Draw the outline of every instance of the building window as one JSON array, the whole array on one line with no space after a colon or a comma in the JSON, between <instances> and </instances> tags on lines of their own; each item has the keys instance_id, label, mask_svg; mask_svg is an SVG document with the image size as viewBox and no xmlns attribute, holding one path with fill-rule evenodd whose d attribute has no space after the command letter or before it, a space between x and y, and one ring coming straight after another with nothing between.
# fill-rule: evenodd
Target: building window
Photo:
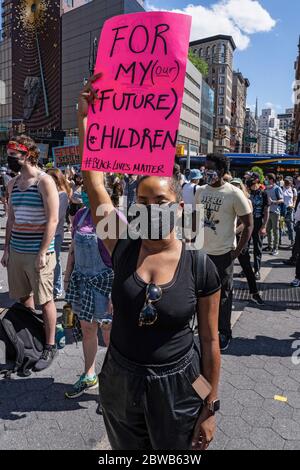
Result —
<instances>
[{"instance_id":1,"label":"building window","mask_svg":"<svg viewBox=\"0 0 300 470\"><path fill-rule=\"evenodd\" d=\"M183 103L182 106L182 108L194 115L199 118L200 118L200 114L196 111L190 107Z\"/></svg>"},{"instance_id":2,"label":"building window","mask_svg":"<svg viewBox=\"0 0 300 470\"><path fill-rule=\"evenodd\" d=\"M227 45L223 44L221 46L221 63L226 63L226 46Z\"/></svg>"},{"instance_id":3,"label":"building window","mask_svg":"<svg viewBox=\"0 0 300 470\"><path fill-rule=\"evenodd\" d=\"M216 72L216 70L213 66L212 71L212 73L215 74Z\"/></svg>"},{"instance_id":4,"label":"building window","mask_svg":"<svg viewBox=\"0 0 300 470\"><path fill-rule=\"evenodd\" d=\"M186 76L191 82L192 83L199 89L201 88L200 84L195 80L187 73L186 72Z\"/></svg>"},{"instance_id":5,"label":"building window","mask_svg":"<svg viewBox=\"0 0 300 470\"><path fill-rule=\"evenodd\" d=\"M224 115L224 107L218 107L218 115L222 115L220 116Z\"/></svg>"},{"instance_id":6,"label":"building window","mask_svg":"<svg viewBox=\"0 0 300 470\"><path fill-rule=\"evenodd\" d=\"M219 97L218 102L219 105L224 105L225 102L224 97Z\"/></svg>"},{"instance_id":7,"label":"building window","mask_svg":"<svg viewBox=\"0 0 300 470\"><path fill-rule=\"evenodd\" d=\"M210 57L210 46L208 46L206 52L206 56L209 57Z\"/></svg>"},{"instance_id":8,"label":"building window","mask_svg":"<svg viewBox=\"0 0 300 470\"><path fill-rule=\"evenodd\" d=\"M200 131L199 127L196 126L182 119L180 119L180 123L186 127L187 127L194 130L199 132Z\"/></svg>"},{"instance_id":9,"label":"building window","mask_svg":"<svg viewBox=\"0 0 300 470\"><path fill-rule=\"evenodd\" d=\"M223 65L221 68L220 66L220 73L225 74L226 73L226 69Z\"/></svg>"},{"instance_id":10,"label":"building window","mask_svg":"<svg viewBox=\"0 0 300 470\"><path fill-rule=\"evenodd\" d=\"M203 50L201 47L199 50L199 57L202 57L203 55Z\"/></svg>"},{"instance_id":11,"label":"building window","mask_svg":"<svg viewBox=\"0 0 300 470\"><path fill-rule=\"evenodd\" d=\"M225 87L224 86L220 86L219 89L219 93L220 95L224 95L225 93Z\"/></svg>"},{"instance_id":12,"label":"building window","mask_svg":"<svg viewBox=\"0 0 300 470\"><path fill-rule=\"evenodd\" d=\"M74 0L67 0L67 6L72 7L74 6Z\"/></svg>"},{"instance_id":13,"label":"building window","mask_svg":"<svg viewBox=\"0 0 300 470\"><path fill-rule=\"evenodd\" d=\"M198 103L200 103L200 99L195 95L188 90L189 89L184 88L184 92L195 101Z\"/></svg>"},{"instance_id":14,"label":"building window","mask_svg":"<svg viewBox=\"0 0 300 470\"><path fill-rule=\"evenodd\" d=\"M224 123L224 119L223 118L219 118L219 123L222 124Z\"/></svg>"},{"instance_id":15,"label":"building window","mask_svg":"<svg viewBox=\"0 0 300 470\"><path fill-rule=\"evenodd\" d=\"M5 82L0 80L0 105L5 105L6 103L6 93Z\"/></svg>"},{"instance_id":16,"label":"building window","mask_svg":"<svg viewBox=\"0 0 300 470\"><path fill-rule=\"evenodd\" d=\"M220 84L224 85L225 83L225 77L224 76L220 76L219 79L219 84Z\"/></svg>"}]
</instances>

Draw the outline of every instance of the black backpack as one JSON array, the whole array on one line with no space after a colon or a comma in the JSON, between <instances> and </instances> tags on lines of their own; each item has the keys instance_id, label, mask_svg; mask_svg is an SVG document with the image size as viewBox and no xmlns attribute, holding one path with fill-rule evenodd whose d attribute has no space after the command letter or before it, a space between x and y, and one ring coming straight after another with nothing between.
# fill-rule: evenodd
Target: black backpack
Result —
<instances>
[{"instance_id":1,"label":"black backpack","mask_svg":"<svg viewBox=\"0 0 300 470\"><path fill-rule=\"evenodd\" d=\"M31 309L19 303L15 303L10 309L4 311L0 316L0 348L4 346L6 363L1 366L0 373L4 373L9 376L14 372L18 372L25 376L29 376L31 374L30 370L40 358L45 345L45 333L43 320Z\"/></svg>"}]
</instances>

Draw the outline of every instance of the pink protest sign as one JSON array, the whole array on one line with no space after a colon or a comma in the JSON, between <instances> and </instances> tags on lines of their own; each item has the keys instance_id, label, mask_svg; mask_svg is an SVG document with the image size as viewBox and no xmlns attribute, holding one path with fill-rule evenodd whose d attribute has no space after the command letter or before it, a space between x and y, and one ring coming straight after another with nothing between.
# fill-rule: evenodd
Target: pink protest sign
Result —
<instances>
[{"instance_id":1,"label":"pink protest sign","mask_svg":"<svg viewBox=\"0 0 300 470\"><path fill-rule=\"evenodd\" d=\"M82 170L168 176L172 175L184 86L191 22L191 16L164 12L150 12L124 15L112 18L105 23L101 35L96 65L95 73L102 72L102 76L94 85L99 98L90 108L89 112Z\"/></svg>"}]
</instances>

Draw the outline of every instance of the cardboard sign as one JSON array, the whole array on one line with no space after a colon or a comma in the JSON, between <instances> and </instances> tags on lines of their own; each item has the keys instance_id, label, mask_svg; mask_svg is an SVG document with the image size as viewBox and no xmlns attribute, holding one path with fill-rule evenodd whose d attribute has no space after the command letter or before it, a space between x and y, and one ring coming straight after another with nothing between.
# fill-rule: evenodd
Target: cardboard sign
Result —
<instances>
[{"instance_id":1,"label":"cardboard sign","mask_svg":"<svg viewBox=\"0 0 300 470\"><path fill-rule=\"evenodd\" d=\"M80 166L80 161L79 146L63 146L59 147L53 147L52 150L53 157L54 163L54 167L59 168L65 168L68 166Z\"/></svg>"},{"instance_id":2,"label":"cardboard sign","mask_svg":"<svg viewBox=\"0 0 300 470\"><path fill-rule=\"evenodd\" d=\"M191 22L191 16L173 13L150 12L124 15L111 18L104 24L99 45L95 74L100 72L104 75L93 84L100 99L90 106L82 169L109 172L163 176L172 176L184 86Z\"/></svg>"}]
</instances>

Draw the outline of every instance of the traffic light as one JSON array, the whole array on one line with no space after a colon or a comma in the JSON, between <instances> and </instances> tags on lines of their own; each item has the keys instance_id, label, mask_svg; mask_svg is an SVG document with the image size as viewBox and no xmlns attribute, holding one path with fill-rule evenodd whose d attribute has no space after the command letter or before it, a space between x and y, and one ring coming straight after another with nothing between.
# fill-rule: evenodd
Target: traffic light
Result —
<instances>
[{"instance_id":1,"label":"traffic light","mask_svg":"<svg viewBox=\"0 0 300 470\"><path fill-rule=\"evenodd\" d=\"M227 137L227 133L226 129L222 129L221 132L221 138L224 139Z\"/></svg>"},{"instance_id":2,"label":"traffic light","mask_svg":"<svg viewBox=\"0 0 300 470\"><path fill-rule=\"evenodd\" d=\"M185 146L181 144L180 144L176 146L176 156L183 157L185 154Z\"/></svg>"},{"instance_id":3,"label":"traffic light","mask_svg":"<svg viewBox=\"0 0 300 470\"><path fill-rule=\"evenodd\" d=\"M220 139L222 135L222 130L221 128L217 128L214 132L214 138L216 139Z\"/></svg>"}]
</instances>

